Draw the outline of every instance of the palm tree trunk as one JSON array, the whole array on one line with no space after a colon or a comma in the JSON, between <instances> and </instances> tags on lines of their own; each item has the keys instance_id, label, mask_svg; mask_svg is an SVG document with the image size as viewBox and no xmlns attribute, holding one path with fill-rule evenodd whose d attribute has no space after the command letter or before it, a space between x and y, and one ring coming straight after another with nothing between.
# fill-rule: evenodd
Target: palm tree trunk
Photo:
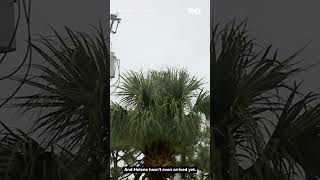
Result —
<instances>
[{"instance_id":1,"label":"palm tree trunk","mask_svg":"<svg viewBox=\"0 0 320 180\"><path fill-rule=\"evenodd\" d=\"M147 167L170 167L174 159L173 153L171 152L170 151L168 145L165 144L167 143L157 143L150 146L146 146L145 148L144 155L144 166ZM146 173L144 177L144 178L148 177L149 180L166 180L166 179L174 176L174 173L167 173L159 172L157 173Z\"/></svg>"},{"instance_id":2,"label":"palm tree trunk","mask_svg":"<svg viewBox=\"0 0 320 180\"><path fill-rule=\"evenodd\" d=\"M182 166L186 166L186 160L187 162L186 158L187 154L186 156L186 150L183 150L183 152L181 156L182 160L181 158L181 164ZM184 179L186 178L186 174L185 173L181 173L181 178Z\"/></svg>"},{"instance_id":3,"label":"palm tree trunk","mask_svg":"<svg viewBox=\"0 0 320 180\"><path fill-rule=\"evenodd\" d=\"M235 156L235 146L234 146L232 134L228 131L226 127L222 128L219 129L223 130L219 133L215 132L213 137L214 141L214 174L215 172L214 179L217 180L235 180L238 176L237 167L238 169L237 163L234 156Z\"/></svg>"}]
</instances>

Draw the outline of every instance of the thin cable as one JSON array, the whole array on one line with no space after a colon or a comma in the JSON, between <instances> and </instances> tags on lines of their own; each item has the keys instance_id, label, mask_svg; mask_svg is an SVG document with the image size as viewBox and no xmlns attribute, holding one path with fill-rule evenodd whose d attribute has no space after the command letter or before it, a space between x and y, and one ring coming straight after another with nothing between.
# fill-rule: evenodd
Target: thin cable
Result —
<instances>
[{"instance_id":1,"label":"thin cable","mask_svg":"<svg viewBox=\"0 0 320 180\"><path fill-rule=\"evenodd\" d=\"M20 3L16 3L18 4L18 14L16 23L14 32L11 38L9 45L10 48L15 38L19 24L21 15L20 10L21 10ZM2 64L6 57L8 53L9 52L5 52L3 56L1 57L0 64Z\"/></svg>"},{"instance_id":2,"label":"thin cable","mask_svg":"<svg viewBox=\"0 0 320 180\"><path fill-rule=\"evenodd\" d=\"M19 91L26 80L29 74L31 68L32 60L32 49L31 44L32 46L31 33L30 19L31 15L31 0L28 1L28 9L27 7L26 0L22 0L23 10L24 8L25 19L27 24L27 28L28 40L27 39L28 44L26 52L26 54L23 61L26 62L27 58L29 58L29 64L28 62L27 72L26 72L24 77L17 87L9 97L0 104L0 108L2 107L12 99ZM18 3L21 3L19 2L21 1L17 0ZM10 78L14 75L7 77ZM21 67L19 66L20 70L22 66ZM16 72L18 72L17 70Z\"/></svg>"}]
</instances>

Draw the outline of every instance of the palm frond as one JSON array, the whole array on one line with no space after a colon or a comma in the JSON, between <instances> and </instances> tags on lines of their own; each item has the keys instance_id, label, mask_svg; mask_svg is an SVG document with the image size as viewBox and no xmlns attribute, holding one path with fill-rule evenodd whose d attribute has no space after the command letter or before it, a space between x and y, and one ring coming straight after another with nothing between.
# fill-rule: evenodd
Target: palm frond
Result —
<instances>
[{"instance_id":1,"label":"palm frond","mask_svg":"<svg viewBox=\"0 0 320 180\"><path fill-rule=\"evenodd\" d=\"M42 131L41 135L48 144L55 143L59 143L69 150L80 149L84 152L89 149L93 149L100 144L99 139L105 139L102 134L107 134L106 130L108 123L103 112L107 112L108 102L104 98L108 93L109 71L108 67L109 59L109 52L108 47L102 27L96 29L96 33L93 36L82 32L73 31L67 27L65 29L66 38L54 29L55 39L50 39L43 37L39 45L33 44L33 48L41 55L46 64L41 64L33 65L34 68L42 72L42 75L37 75L25 81L26 84L36 88L40 91L31 95L16 97L18 103L11 105L14 107L19 107L27 111L32 110L39 109L44 112L41 117L36 119L33 131ZM12 80L21 81L23 80L15 76Z\"/></svg>"},{"instance_id":2,"label":"palm frond","mask_svg":"<svg viewBox=\"0 0 320 180\"><path fill-rule=\"evenodd\" d=\"M186 146L189 144L195 143L200 135L200 125L203 113L209 113L208 101L209 97L207 92L201 91L202 82L194 77L190 76L185 69L169 69L160 71L150 71L145 74L141 72L135 72L131 71L122 75L123 83L119 88L117 94L121 99L120 105L115 105L111 115L111 134L118 143L131 143L131 146L139 145L141 148L148 144L152 144L155 142L169 142L173 146L175 150L181 149L182 144Z\"/></svg>"}]
</instances>

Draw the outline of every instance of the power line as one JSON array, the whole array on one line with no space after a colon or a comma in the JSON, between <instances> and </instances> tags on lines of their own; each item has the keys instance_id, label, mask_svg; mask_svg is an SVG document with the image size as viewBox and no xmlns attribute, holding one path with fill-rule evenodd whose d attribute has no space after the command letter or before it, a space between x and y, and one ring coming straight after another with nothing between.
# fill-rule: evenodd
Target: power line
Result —
<instances>
[{"instance_id":1,"label":"power line","mask_svg":"<svg viewBox=\"0 0 320 180\"><path fill-rule=\"evenodd\" d=\"M26 22L27 34L28 38L27 39L27 48L24 56L19 66L14 69L13 71L8 74L1 77L0 76L0 81L10 79L19 72L20 72L23 66L26 65L26 64L28 60L27 68L22 81L18 84L14 91L12 92L8 98L4 98L6 99L0 104L0 108L4 106L7 103L18 93L28 76L31 68L32 60L32 52L31 25L31 21L30 23L31 17L31 0L16 0L16 1L18 8L18 15L17 20L13 34L12 38L9 45L10 47L13 42L16 36L17 32L21 18L21 5L23 11ZM0 64L0 65L6 60L8 52L7 52L1 57Z\"/></svg>"}]
</instances>

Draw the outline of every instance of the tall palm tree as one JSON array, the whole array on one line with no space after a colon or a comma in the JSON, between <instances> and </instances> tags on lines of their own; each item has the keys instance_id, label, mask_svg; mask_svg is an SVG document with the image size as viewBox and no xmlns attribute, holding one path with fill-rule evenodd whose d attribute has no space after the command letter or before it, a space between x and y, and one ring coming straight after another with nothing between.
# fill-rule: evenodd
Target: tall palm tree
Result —
<instances>
[{"instance_id":1,"label":"tall palm tree","mask_svg":"<svg viewBox=\"0 0 320 180\"><path fill-rule=\"evenodd\" d=\"M277 53L271 53L271 46L260 51L255 41L250 38L246 29L246 21L237 25L233 21L221 30L218 24L213 30L213 36L211 40L211 58L213 79L212 96L213 107L211 148L210 155L214 158L211 162L212 171L211 178L216 180L261 179L293 179L300 171L301 167L309 180L319 177L319 168L310 159L318 159L319 143L319 130L320 120L318 94L310 93L304 96L298 92L299 85L289 85L292 76L304 69L295 60L300 51L283 60L279 60ZM289 94L288 98L282 98L284 93ZM309 147L307 150L301 147Z\"/></svg>"},{"instance_id":2,"label":"tall palm tree","mask_svg":"<svg viewBox=\"0 0 320 180\"><path fill-rule=\"evenodd\" d=\"M41 64L33 64L33 67L41 73L26 80L16 77L12 80L21 81L40 90L30 95L15 97L17 103L11 107L19 107L26 111L35 110L41 110L41 116L37 116L31 132L39 133L42 141L37 145L46 151L51 146L60 148L69 154L61 164L70 164L79 171L77 176L62 176L66 179L78 178L91 179L106 179L109 175L109 159L110 153L108 145L109 134L107 118L108 114L109 102L104 99L109 85L108 72L109 54L102 28L97 30L97 35L93 36L66 28L67 39L53 28L55 39L42 38L41 44L33 44L33 48L39 53L45 62ZM173 163L176 154L183 151L184 147L190 146L197 142L200 136L200 127L203 111L208 118L208 93L201 89L201 81L191 76L184 70L172 70L158 72L154 71L150 72L147 77L142 74L132 72L126 75L124 84L118 94L123 97L123 102L112 106L112 120L113 140L118 143L112 143L119 149L123 148L140 150L145 154L144 165L149 166L167 166ZM126 130L134 134L131 139L124 136ZM20 166L34 166L33 161L26 164ZM141 132L138 127L144 127ZM128 127L124 131L122 126ZM86 166L79 166L80 162ZM125 125L120 123L127 121Z\"/></svg>"},{"instance_id":3,"label":"tall palm tree","mask_svg":"<svg viewBox=\"0 0 320 180\"><path fill-rule=\"evenodd\" d=\"M184 149L198 143L200 136L200 126L203 119L203 113L202 108L208 98L208 92L201 89L202 82L194 77L189 75L186 70L170 69L159 71L150 71L146 73L130 71L122 76L123 83L119 88L117 94L120 98L121 103L114 103L111 114L111 147L124 146L140 150L144 155L144 166L149 167L162 167L171 166L175 160L175 155L182 153ZM145 173L149 179L165 179L173 175L169 173L158 175L160 174Z\"/></svg>"}]
</instances>

